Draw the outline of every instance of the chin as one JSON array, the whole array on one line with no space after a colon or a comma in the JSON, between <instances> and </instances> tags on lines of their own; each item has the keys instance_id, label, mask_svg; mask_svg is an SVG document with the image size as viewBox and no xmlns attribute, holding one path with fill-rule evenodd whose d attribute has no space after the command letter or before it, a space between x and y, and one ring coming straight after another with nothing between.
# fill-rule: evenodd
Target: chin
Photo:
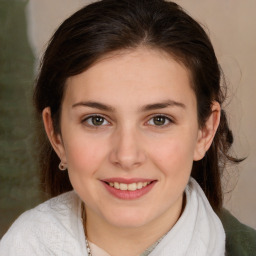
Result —
<instances>
[{"instance_id":1,"label":"chin","mask_svg":"<svg viewBox=\"0 0 256 256\"><path fill-rule=\"evenodd\" d=\"M141 213L137 210L132 211L127 210L129 211L122 211L115 214L114 213L110 213L109 216L105 216L106 221L112 225L117 227L124 228L137 228L145 225L150 222L154 219L153 216L149 216L149 215L145 213Z\"/></svg>"}]
</instances>

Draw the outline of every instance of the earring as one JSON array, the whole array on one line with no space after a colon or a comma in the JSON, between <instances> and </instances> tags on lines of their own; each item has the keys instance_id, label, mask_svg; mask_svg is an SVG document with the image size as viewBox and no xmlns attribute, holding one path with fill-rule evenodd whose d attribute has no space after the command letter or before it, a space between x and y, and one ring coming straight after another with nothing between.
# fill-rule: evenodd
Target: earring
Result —
<instances>
[{"instance_id":1,"label":"earring","mask_svg":"<svg viewBox=\"0 0 256 256\"><path fill-rule=\"evenodd\" d=\"M65 171L67 169L66 165L61 162L60 162L58 167L60 167L58 168L62 171Z\"/></svg>"}]
</instances>

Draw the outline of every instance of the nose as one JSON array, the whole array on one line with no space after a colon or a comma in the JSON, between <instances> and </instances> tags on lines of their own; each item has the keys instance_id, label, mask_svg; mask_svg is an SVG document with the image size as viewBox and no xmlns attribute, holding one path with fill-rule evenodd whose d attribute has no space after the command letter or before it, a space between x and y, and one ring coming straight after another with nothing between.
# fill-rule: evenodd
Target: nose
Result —
<instances>
[{"instance_id":1,"label":"nose","mask_svg":"<svg viewBox=\"0 0 256 256\"><path fill-rule=\"evenodd\" d=\"M110 154L110 159L111 163L120 168L127 171L138 167L142 165L146 160L146 153L143 149L143 144L142 139L140 134L133 129L121 129L118 131L116 131L112 138L112 146Z\"/></svg>"}]
</instances>

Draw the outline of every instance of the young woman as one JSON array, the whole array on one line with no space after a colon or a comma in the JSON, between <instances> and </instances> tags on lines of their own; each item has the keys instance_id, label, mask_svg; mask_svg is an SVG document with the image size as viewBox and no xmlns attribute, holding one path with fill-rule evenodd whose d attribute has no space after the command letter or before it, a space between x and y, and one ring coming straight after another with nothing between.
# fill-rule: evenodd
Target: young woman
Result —
<instances>
[{"instance_id":1,"label":"young woman","mask_svg":"<svg viewBox=\"0 0 256 256\"><path fill-rule=\"evenodd\" d=\"M240 224L222 208L221 176L226 161L240 162L227 154L233 140L222 105L226 90L220 86L221 71L212 46L202 27L182 10L177 4L160 0L104 0L92 4L80 10L65 21L54 34L45 53L34 93L34 101L39 114L42 118L49 141L43 136L41 159L42 183L46 192L53 198L25 213L14 223L1 242L0 251L4 255L91 255L95 256L180 255L252 255L256 247L254 242L255 234L252 230ZM229 222L244 236L230 239ZM247 254L235 254L242 251Z\"/></svg>"}]
</instances>

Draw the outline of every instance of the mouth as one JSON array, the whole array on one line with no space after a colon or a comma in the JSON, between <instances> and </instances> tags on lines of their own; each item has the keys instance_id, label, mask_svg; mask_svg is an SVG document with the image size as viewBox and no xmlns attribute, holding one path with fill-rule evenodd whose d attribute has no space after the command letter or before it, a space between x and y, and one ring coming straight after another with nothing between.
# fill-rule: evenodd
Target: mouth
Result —
<instances>
[{"instance_id":1,"label":"mouth","mask_svg":"<svg viewBox=\"0 0 256 256\"><path fill-rule=\"evenodd\" d=\"M143 196L149 192L153 188L157 181L158 180L140 179L129 179L115 178L114 178L106 180L102 180L102 182L107 191L114 196L120 199L130 200L133 199L137 199Z\"/></svg>"},{"instance_id":2,"label":"mouth","mask_svg":"<svg viewBox=\"0 0 256 256\"><path fill-rule=\"evenodd\" d=\"M111 187L112 187L118 190L127 191L127 190L129 191L133 191L140 190L151 184L151 183L155 181L150 181L152 182L146 182L128 183L130 184L115 182L104 182Z\"/></svg>"}]
</instances>

